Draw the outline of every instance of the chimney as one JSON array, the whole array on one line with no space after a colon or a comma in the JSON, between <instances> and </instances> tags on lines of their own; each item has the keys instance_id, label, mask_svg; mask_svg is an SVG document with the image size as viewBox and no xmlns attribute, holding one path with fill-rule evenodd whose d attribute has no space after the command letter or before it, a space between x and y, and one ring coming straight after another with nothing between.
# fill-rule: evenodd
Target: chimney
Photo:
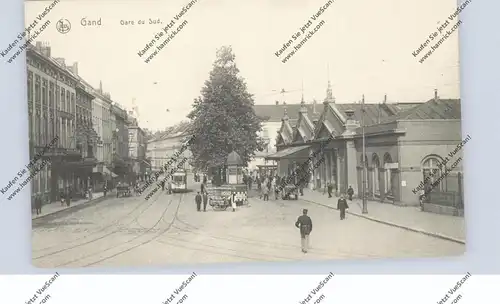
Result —
<instances>
[{"instance_id":1,"label":"chimney","mask_svg":"<svg viewBox=\"0 0 500 304\"><path fill-rule=\"evenodd\" d=\"M438 95L438 91L436 88L434 91L434 101L437 102L439 98Z\"/></svg>"},{"instance_id":2,"label":"chimney","mask_svg":"<svg viewBox=\"0 0 500 304\"><path fill-rule=\"evenodd\" d=\"M35 45L35 47L36 49L41 51L43 47L43 46L42 42L38 41L37 41Z\"/></svg>"},{"instance_id":3,"label":"chimney","mask_svg":"<svg viewBox=\"0 0 500 304\"><path fill-rule=\"evenodd\" d=\"M387 100L387 94L384 94L384 98L383 103L386 104Z\"/></svg>"},{"instance_id":4,"label":"chimney","mask_svg":"<svg viewBox=\"0 0 500 304\"><path fill-rule=\"evenodd\" d=\"M78 62L74 62L71 68L71 69L74 75L75 74L77 77L78 75Z\"/></svg>"},{"instance_id":5,"label":"chimney","mask_svg":"<svg viewBox=\"0 0 500 304\"><path fill-rule=\"evenodd\" d=\"M99 87L99 93L101 93L102 95L103 91L102 80L101 82L100 80Z\"/></svg>"},{"instance_id":6,"label":"chimney","mask_svg":"<svg viewBox=\"0 0 500 304\"><path fill-rule=\"evenodd\" d=\"M354 115L354 110L350 109L346 110L345 111L346 119L345 126L345 130L343 134L344 135L352 135L356 134L356 129L360 127L360 125L358 121L356 121L356 119Z\"/></svg>"},{"instance_id":7,"label":"chimney","mask_svg":"<svg viewBox=\"0 0 500 304\"><path fill-rule=\"evenodd\" d=\"M65 63L65 59L63 58L55 58L56 61L61 65L65 67L66 67Z\"/></svg>"},{"instance_id":8,"label":"chimney","mask_svg":"<svg viewBox=\"0 0 500 304\"><path fill-rule=\"evenodd\" d=\"M316 106L317 102L316 99L313 99L313 114L314 114L318 113L316 111Z\"/></svg>"},{"instance_id":9,"label":"chimney","mask_svg":"<svg viewBox=\"0 0 500 304\"><path fill-rule=\"evenodd\" d=\"M277 99L275 102L276 105L279 105L279 101Z\"/></svg>"}]
</instances>

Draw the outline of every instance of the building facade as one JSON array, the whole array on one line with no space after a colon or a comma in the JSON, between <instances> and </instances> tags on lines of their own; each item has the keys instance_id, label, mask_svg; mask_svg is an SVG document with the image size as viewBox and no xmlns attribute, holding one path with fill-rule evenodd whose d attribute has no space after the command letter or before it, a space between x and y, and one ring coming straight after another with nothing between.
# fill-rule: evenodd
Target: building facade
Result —
<instances>
[{"instance_id":1,"label":"building facade","mask_svg":"<svg viewBox=\"0 0 500 304\"><path fill-rule=\"evenodd\" d=\"M154 173L160 171L166 164L170 162L169 168L175 168L178 162L182 161L185 157L182 168L190 172L193 170L192 164L192 154L190 149L185 149L180 155L176 156L176 154L181 148L184 142L188 140L191 135L188 132L189 122L183 122L169 128L165 131L158 134L148 141L147 146L147 151L146 155L151 165L151 169Z\"/></svg>"},{"instance_id":2,"label":"building facade","mask_svg":"<svg viewBox=\"0 0 500 304\"><path fill-rule=\"evenodd\" d=\"M149 165L146 158L147 145L147 141L145 133L137 124L137 120L133 119L128 127L129 154L129 156L132 162L132 169L137 180L144 181Z\"/></svg>"},{"instance_id":3,"label":"building facade","mask_svg":"<svg viewBox=\"0 0 500 304\"><path fill-rule=\"evenodd\" d=\"M112 170L114 173L124 181L131 183L135 181L135 177L133 176L132 165L129 155L129 148L128 137L129 139L128 126L129 122L128 120L127 111L118 103L114 102L111 107L111 126L115 128L112 130L113 138L113 143L112 147L113 151Z\"/></svg>"},{"instance_id":4,"label":"building facade","mask_svg":"<svg viewBox=\"0 0 500 304\"><path fill-rule=\"evenodd\" d=\"M440 167L447 155L453 152L462 141L461 132L461 124L460 99L440 99L436 92L434 98L426 102L418 103L387 103L387 97L380 104L368 103L355 103L339 104L335 102L329 85L321 114L317 123L311 122L305 104L299 112L299 118L293 126L285 111L277 142L278 152L266 158L277 162L280 174L296 177L311 189L323 190L327 183L332 183L337 194L346 193L348 187L352 186L356 195L361 198L364 184L367 198L384 202L405 205L419 205L419 194L416 190L422 180L435 185L430 198L437 204L444 205L463 206L461 149L444 166ZM363 128L365 136L365 155L363 156ZM300 168L302 174L297 173ZM365 179L362 172L366 172Z\"/></svg>"},{"instance_id":5,"label":"building facade","mask_svg":"<svg viewBox=\"0 0 500 304\"><path fill-rule=\"evenodd\" d=\"M74 163L80 160L81 156L76 147L75 137L76 119L76 87L79 80L66 66L63 58L52 58L50 46L37 42L36 46L29 45L27 49L27 83L28 101L30 157L41 153L42 159L47 159L51 162L34 176L31 185L32 194L40 193L44 195L46 200L59 200L59 192L72 186L76 183L75 177L71 169Z\"/></svg>"},{"instance_id":6,"label":"building facade","mask_svg":"<svg viewBox=\"0 0 500 304\"><path fill-rule=\"evenodd\" d=\"M266 160L266 157L275 153L276 153L276 144L277 136L281 127L283 114L286 109L288 113L295 114L297 115L288 118L291 124L295 124L298 118L298 114L301 107L301 103L296 103L288 104L276 102L274 105L254 105L255 114L262 120L262 130L258 135L266 141L267 145L263 151L256 151L254 159L249 163L248 168L252 171L257 170L260 168L272 167L274 163L273 161ZM313 121L318 119L321 113L321 109L314 100L310 103L305 104L305 107L310 114Z\"/></svg>"},{"instance_id":7,"label":"building facade","mask_svg":"<svg viewBox=\"0 0 500 304\"><path fill-rule=\"evenodd\" d=\"M62 192L71 191L74 198L84 194L84 190L91 186L97 191L102 185L102 176L107 175L111 177L116 176L108 167L117 168L113 152L121 159L128 158L128 132L126 111L118 105L114 106L109 93L103 93L101 82L99 89L95 89L78 75L78 64L67 65L63 58L52 58L51 53L51 46L37 41L36 45L29 45L27 49L27 85L30 158L39 160L30 164L32 171L37 171L42 161L48 161L46 165L34 176L31 183L32 197L36 194L43 194L45 202L59 200ZM138 152L139 157L145 154L145 148ZM139 135L138 140L144 142L143 136Z\"/></svg>"}]
</instances>

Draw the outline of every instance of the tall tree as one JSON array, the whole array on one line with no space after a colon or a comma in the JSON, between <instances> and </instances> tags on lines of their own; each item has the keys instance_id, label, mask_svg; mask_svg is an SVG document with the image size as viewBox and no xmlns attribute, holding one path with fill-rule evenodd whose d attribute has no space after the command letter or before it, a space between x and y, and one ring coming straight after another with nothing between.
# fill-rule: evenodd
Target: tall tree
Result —
<instances>
[{"instance_id":1,"label":"tall tree","mask_svg":"<svg viewBox=\"0 0 500 304\"><path fill-rule=\"evenodd\" d=\"M195 137L190 146L194 161L193 165L197 168L204 169L224 164L229 153L236 151L246 165L255 154L255 150L262 150L264 146L264 140L257 135L261 128L261 121L254 111L252 94L248 93L245 81L239 74L235 61L235 56L230 46L224 46L217 50L216 59L209 77L201 91L201 96L194 100L193 109L188 116L191 120L191 134Z\"/></svg>"}]
</instances>

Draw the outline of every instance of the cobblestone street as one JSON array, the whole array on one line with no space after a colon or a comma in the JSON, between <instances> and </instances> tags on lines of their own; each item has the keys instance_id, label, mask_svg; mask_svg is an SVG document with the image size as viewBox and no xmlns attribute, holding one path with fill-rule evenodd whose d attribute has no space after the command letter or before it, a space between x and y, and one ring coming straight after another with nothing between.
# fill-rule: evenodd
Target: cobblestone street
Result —
<instances>
[{"instance_id":1,"label":"cobblestone street","mask_svg":"<svg viewBox=\"0 0 500 304\"><path fill-rule=\"evenodd\" d=\"M160 192L147 201L141 197L121 198L112 198L67 215L42 218L34 221L33 234L33 264L39 267L135 266L225 262L314 260L325 259L415 257L436 257L446 255L459 255L464 253L465 245L394 227L351 215L344 221L340 221L338 211L305 200L291 201L263 201L257 198L250 198L250 206L243 206L235 211L214 211L207 205L207 212L196 212L193 193L168 195ZM307 208L315 226L311 235L311 248L308 254L301 253L299 232L294 226L295 221L303 208Z\"/></svg>"}]
</instances>

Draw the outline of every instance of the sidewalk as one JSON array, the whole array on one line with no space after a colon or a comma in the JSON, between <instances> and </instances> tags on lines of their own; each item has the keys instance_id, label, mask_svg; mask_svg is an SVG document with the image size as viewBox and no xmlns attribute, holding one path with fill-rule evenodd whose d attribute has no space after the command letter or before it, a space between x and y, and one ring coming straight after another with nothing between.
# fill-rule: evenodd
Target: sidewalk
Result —
<instances>
[{"instance_id":1,"label":"sidewalk","mask_svg":"<svg viewBox=\"0 0 500 304\"><path fill-rule=\"evenodd\" d=\"M381 223L440 238L460 243L465 244L466 235L465 218L424 212L420 211L420 207L403 207L390 204L373 201L367 201L368 214L362 214L362 202L359 198L352 201L348 201L349 207L348 214L364 218ZM300 199L332 208L336 210L338 197L328 198L328 194L323 194L317 191L308 190L304 189L304 195Z\"/></svg>"},{"instance_id":2,"label":"sidewalk","mask_svg":"<svg viewBox=\"0 0 500 304\"><path fill-rule=\"evenodd\" d=\"M102 201L103 195L102 191L97 193L93 193L93 199L89 201L88 199L84 199L72 200L69 207L65 205L61 206L61 201L53 202L50 203L42 206L42 214L37 215L36 213L32 213L32 220L47 216L53 214L66 210L70 209L75 208L82 205L92 203L97 201ZM113 196L113 191L107 193L107 197Z\"/></svg>"}]
</instances>

